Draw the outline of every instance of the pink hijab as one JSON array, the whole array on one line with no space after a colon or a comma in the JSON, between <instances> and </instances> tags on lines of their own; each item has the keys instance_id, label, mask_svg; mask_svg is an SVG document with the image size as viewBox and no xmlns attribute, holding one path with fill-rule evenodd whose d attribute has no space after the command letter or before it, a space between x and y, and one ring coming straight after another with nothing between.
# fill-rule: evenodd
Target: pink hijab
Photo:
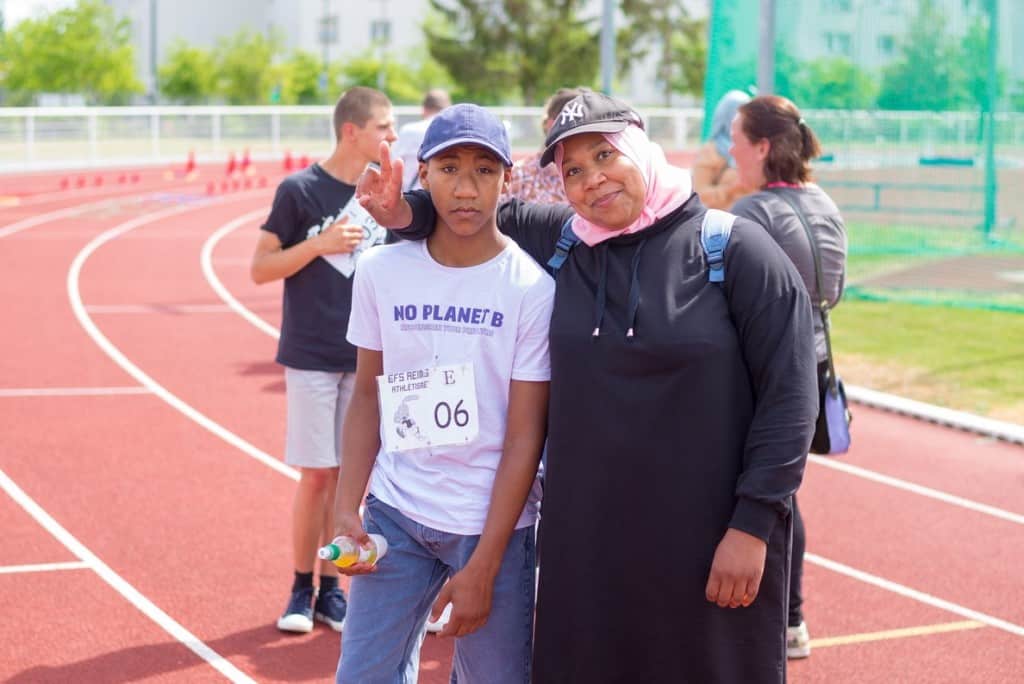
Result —
<instances>
[{"instance_id":1,"label":"pink hijab","mask_svg":"<svg viewBox=\"0 0 1024 684\"><path fill-rule=\"evenodd\" d=\"M573 218L572 229L582 241L590 246L621 235L639 232L682 205L692 194L691 173L669 164L660 146L650 140L644 131L636 126L631 125L619 132L602 134L609 143L635 164L640 171L646 186L643 209L638 219L624 229L609 230L587 220L578 214ZM554 157L560 173L564 155L563 145L559 144Z\"/></svg>"}]
</instances>

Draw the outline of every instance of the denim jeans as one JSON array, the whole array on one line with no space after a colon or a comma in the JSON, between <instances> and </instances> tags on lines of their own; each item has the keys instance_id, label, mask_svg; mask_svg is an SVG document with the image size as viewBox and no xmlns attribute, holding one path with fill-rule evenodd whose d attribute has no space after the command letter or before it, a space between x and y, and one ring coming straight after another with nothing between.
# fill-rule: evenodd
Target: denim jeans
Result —
<instances>
[{"instance_id":1,"label":"denim jeans","mask_svg":"<svg viewBox=\"0 0 1024 684\"><path fill-rule=\"evenodd\" d=\"M364 525L367 532L381 534L388 540L388 553L379 561L376 573L352 578L336 682L340 684L413 684L417 681L420 647L425 634L425 620L445 580L466 565L479 540L479 535L459 535L432 529L416 522L370 495L365 504ZM535 589L535 545L533 525L513 532L494 585L491 610L485 625L473 633L455 640L452 679L460 684L527 684L530 675Z\"/></svg>"}]
</instances>

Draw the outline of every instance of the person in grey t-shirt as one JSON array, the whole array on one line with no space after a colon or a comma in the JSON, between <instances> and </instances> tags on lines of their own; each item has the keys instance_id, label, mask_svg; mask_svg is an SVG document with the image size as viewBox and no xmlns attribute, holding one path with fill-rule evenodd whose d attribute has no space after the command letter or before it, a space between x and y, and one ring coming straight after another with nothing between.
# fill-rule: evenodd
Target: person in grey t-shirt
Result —
<instances>
[{"instance_id":1,"label":"person in grey t-shirt","mask_svg":"<svg viewBox=\"0 0 1024 684\"><path fill-rule=\"evenodd\" d=\"M819 142L795 105L786 98L770 95L757 97L740 107L732 123L732 149L741 185L760 190L737 201L730 210L737 215L748 218L762 225L794 263L816 305L825 299L830 309L838 303L844 287L847 244L844 222L835 203L820 187L811 182L810 160L821 154ZM787 655L791 658L804 658L810 655L809 636L802 612L802 573L806 538L804 524L794 495L793 508L793 536L787 640ZM828 366L824 326L821 316L815 316L814 329L820 387ZM813 233L820 257L823 293L818 291L813 252L804 227L787 200L801 209Z\"/></svg>"}]
</instances>

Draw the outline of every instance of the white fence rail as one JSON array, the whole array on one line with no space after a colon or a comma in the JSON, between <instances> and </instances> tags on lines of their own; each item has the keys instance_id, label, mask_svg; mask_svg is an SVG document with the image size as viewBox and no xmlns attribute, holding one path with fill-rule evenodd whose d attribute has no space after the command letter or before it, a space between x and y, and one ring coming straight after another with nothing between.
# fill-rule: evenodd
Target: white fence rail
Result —
<instances>
[{"instance_id":1,"label":"white fence rail","mask_svg":"<svg viewBox=\"0 0 1024 684\"><path fill-rule=\"evenodd\" d=\"M331 106L254 107L161 107L90 107L0 108L0 171L12 172L59 167L89 167L180 162L192 151L199 162L225 159L228 153L248 149L253 158L274 158L285 154L321 154L332 146ZM947 113L819 110L804 113L835 162L845 165L873 164L902 165L923 156L977 157L981 150L980 119L977 114L962 112ZM701 109L643 109L650 133L667 151L694 150L699 144L704 115ZM534 150L541 144L541 108L506 107L493 110L509 123L513 147L520 151ZM1024 157L1024 113L997 114L997 152L1012 157ZM399 124L419 117L419 107L396 107Z\"/></svg>"},{"instance_id":2,"label":"white fence rail","mask_svg":"<svg viewBox=\"0 0 1024 684\"><path fill-rule=\"evenodd\" d=\"M146 107L14 108L0 109L0 171L18 171L58 167L159 163L181 161L192 151L198 161L223 159L228 153L248 149L253 158L279 157L287 151L296 155L322 153L333 145L330 106L297 106L293 107ZM703 114L699 109L682 110L651 110L646 112L652 134L669 149L683 149L698 144ZM525 151L541 146L541 108L507 107L493 110L509 124L514 149ZM419 107L396 107L395 112L399 124L419 118Z\"/></svg>"}]
</instances>

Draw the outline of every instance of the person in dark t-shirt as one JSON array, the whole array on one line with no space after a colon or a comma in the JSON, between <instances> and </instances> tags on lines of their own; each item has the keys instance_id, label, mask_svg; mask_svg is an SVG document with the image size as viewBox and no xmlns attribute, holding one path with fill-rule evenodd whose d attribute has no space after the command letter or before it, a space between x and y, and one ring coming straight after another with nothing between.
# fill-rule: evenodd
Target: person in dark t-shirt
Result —
<instances>
[{"instance_id":1,"label":"person in dark t-shirt","mask_svg":"<svg viewBox=\"0 0 1024 684\"><path fill-rule=\"evenodd\" d=\"M262 228L252 261L251 274L256 284L284 279L282 326L276 361L285 367L287 410L285 461L301 470L292 513L294 580L289 603L276 625L285 632L311 632L315 618L341 632L347 604L332 563L321 562L319 591L313 587L313 573L317 547L330 541L340 458L340 431L353 386L356 350L345 338L351 307L353 273L360 253L385 241L386 233L359 205L354 196L355 183L368 164L379 162L380 145L396 140L391 103L383 93L366 87L353 87L338 100L333 118L337 144L329 157L284 179L277 189L270 213Z\"/></svg>"}]
</instances>

